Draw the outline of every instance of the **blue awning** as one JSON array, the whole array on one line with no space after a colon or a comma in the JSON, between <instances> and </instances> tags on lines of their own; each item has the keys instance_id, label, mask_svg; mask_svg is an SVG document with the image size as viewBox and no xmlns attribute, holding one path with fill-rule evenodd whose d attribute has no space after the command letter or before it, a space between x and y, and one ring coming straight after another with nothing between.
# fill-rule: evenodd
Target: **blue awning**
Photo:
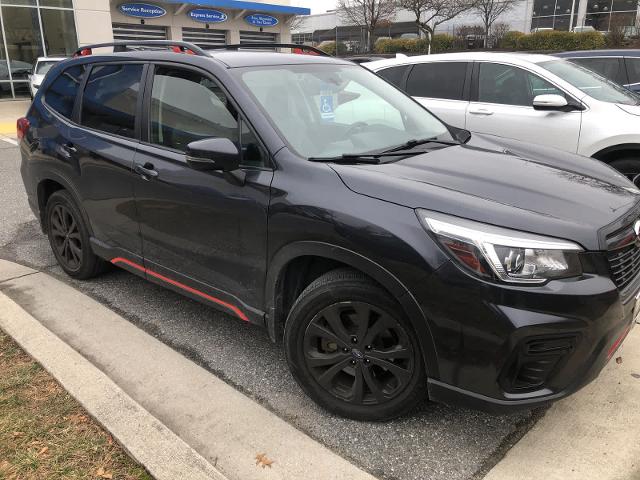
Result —
<instances>
[{"instance_id":1,"label":"blue awning","mask_svg":"<svg viewBox=\"0 0 640 480\"><path fill-rule=\"evenodd\" d=\"M196 0L192 1L176 0L160 0L166 3L181 4L186 3L201 6L214 7L238 10L247 10L272 13L280 14L299 15L310 15L311 12L309 8L305 8L281 5L235 0Z\"/></svg>"}]
</instances>

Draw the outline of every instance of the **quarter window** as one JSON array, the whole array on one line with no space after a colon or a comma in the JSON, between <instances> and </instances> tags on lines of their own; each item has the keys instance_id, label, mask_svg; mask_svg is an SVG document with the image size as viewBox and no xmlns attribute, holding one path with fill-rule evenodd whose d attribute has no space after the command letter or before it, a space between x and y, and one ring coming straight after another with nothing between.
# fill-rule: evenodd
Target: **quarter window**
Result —
<instances>
[{"instance_id":1,"label":"quarter window","mask_svg":"<svg viewBox=\"0 0 640 480\"><path fill-rule=\"evenodd\" d=\"M45 103L61 115L69 119L72 118L73 111L76 95L79 89L85 69L83 65L69 68L63 71L52 83L45 93Z\"/></svg>"},{"instance_id":2,"label":"quarter window","mask_svg":"<svg viewBox=\"0 0 640 480\"><path fill-rule=\"evenodd\" d=\"M625 61L627 68L628 75L629 81L628 79L629 84L635 84L640 83L640 58L626 57Z\"/></svg>"},{"instance_id":3,"label":"quarter window","mask_svg":"<svg viewBox=\"0 0 640 480\"><path fill-rule=\"evenodd\" d=\"M480 63L478 90L478 102L522 106L532 106L534 97L543 94L556 94L565 96L563 92L550 83L536 75L514 66L490 63Z\"/></svg>"},{"instance_id":4,"label":"quarter window","mask_svg":"<svg viewBox=\"0 0 640 480\"><path fill-rule=\"evenodd\" d=\"M411 66L407 65L402 66L387 68L378 72L379 75L390 83L398 87L402 87L402 82L407 69Z\"/></svg>"},{"instance_id":5,"label":"quarter window","mask_svg":"<svg viewBox=\"0 0 640 480\"><path fill-rule=\"evenodd\" d=\"M462 100L467 68L467 63L461 62L432 62L430 63L416 64L411 72L407 81L407 92L410 96L457 100Z\"/></svg>"},{"instance_id":6,"label":"quarter window","mask_svg":"<svg viewBox=\"0 0 640 480\"><path fill-rule=\"evenodd\" d=\"M155 144L181 151L185 151L188 144L194 141L215 137L227 138L238 144L239 137L238 114L221 89L210 79L192 71L167 67L158 67L155 73L152 90L150 141Z\"/></svg>"},{"instance_id":7,"label":"quarter window","mask_svg":"<svg viewBox=\"0 0 640 480\"><path fill-rule=\"evenodd\" d=\"M81 122L85 126L109 133L131 138L135 137L135 114L143 66L139 64L121 64L96 66L92 68L83 96Z\"/></svg>"}]
</instances>

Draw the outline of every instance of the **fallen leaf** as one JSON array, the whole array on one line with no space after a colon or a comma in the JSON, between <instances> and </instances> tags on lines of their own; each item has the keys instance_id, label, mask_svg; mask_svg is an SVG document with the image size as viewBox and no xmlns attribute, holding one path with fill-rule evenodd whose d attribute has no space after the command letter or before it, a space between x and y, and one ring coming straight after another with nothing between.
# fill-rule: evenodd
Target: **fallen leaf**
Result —
<instances>
[{"instance_id":1,"label":"fallen leaf","mask_svg":"<svg viewBox=\"0 0 640 480\"><path fill-rule=\"evenodd\" d=\"M17 438L25 436L25 434L24 432L14 431L12 434L13 438Z\"/></svg>"},{"instance_id":2,"label":"fallen leaf","mask_svg":"<svg viewBox=\"0 0 640 480\"><path fill-rule=\"evenodd\" d=\"M621 363L622 365L623 361L622 357L617 357L616 359L616 363L620 365Z\"/></svg>"},{"instance_id":3,"label":"fallen leaf","mask_svg":"<svg viewBox=\"0 0 640 480\"><path fill-rule=\"evenodd\" d=\"M37 456L41 456L47 453L49 448L50 447L44 446L39 452Z\"/></svg>"},{"instance_id":4,"label":"fallen leaf","mask_svg":"<svg viewBox=\"0 0 640 480\"><path fill-rule=\"evenodd\" d=\"M96 475L98 477L99 477L103 479L107 479L109 480L113 478L113 474L111 472L104 470L105 469L101 467L97 470Z\"/></svg>"},{"instance_id":5,"label":"fallen leaf","mask_svg":"<svg viewBox=\"0 0 640 480\"><path fill-rule=\"evenodd\" d=\"M275 461L269 459L266 455L266 453L256 454L256 464L257 466L261 466L263 468L267 467L271 468L271 466L274 462Z\"/></svg>"}]
</instances>

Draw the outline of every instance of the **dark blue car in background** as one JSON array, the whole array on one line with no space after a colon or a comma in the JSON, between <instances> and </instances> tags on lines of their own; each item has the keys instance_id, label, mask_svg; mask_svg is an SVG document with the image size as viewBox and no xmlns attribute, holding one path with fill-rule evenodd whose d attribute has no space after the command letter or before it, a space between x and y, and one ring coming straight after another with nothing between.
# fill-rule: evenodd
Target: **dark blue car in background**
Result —
<instances>
[{"instance_id":1,"label":"dark blue car in background","mask_svg":"<svg viewBox=\"0 0 640 480\"><path fill-rule=\"evenodd\" d=\"M556 54L555 56L569 59L573 62L590 69L619 84L624 86L630 90L636 92L640 92L640 49L627 50L622 49L620 50L598 50L565 52Z\"/></svg>"}]
</instances>

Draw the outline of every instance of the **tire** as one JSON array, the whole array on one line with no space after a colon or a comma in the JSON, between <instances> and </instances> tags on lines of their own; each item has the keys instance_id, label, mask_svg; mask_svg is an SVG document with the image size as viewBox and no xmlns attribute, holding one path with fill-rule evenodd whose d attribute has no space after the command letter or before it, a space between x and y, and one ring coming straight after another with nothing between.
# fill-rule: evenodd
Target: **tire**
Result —
<instances>
[{"instance_id":1,"label":"tire","mask_svg":"<svg viewBox=\"0 0 640 480\"><path fill-rule=\"evenodd\" d=\"M64 190L58 190L51 195L46 205L45 218L49 242L58 263L65 272L71 277L82 280L91 278L102 272L106 266L106 262L95 255L91 250L89 238L89 232L80 209L70 194Z\"/></svg>"},{"instance_id":2,"label":"tire","mask_svg":"<svg viewBox=\"0 0 640 480\"><path fill-rule=\"evenodd\" d=\"M421 351L415 334L400 305L381 287L363 274L351 269L337 269L323 275L310 284L297 299L289 314L285 325L284 344L287 361L293 376L302 389L317 403L332 413L356 420L375 421L387 420L407 413L426 397L427 378Z\"/></svg>"},{"instance_id":3,"label":"tire","mask_svg":"<svg viewBox=\"0 0 640 480\"><path fill-rule=\"evenodd\" d=\"M640 187L640 158L626 157L611 162L610 166L614 168L624 175L631 181L635 184Z\"/></svg>"}]
</instances>

